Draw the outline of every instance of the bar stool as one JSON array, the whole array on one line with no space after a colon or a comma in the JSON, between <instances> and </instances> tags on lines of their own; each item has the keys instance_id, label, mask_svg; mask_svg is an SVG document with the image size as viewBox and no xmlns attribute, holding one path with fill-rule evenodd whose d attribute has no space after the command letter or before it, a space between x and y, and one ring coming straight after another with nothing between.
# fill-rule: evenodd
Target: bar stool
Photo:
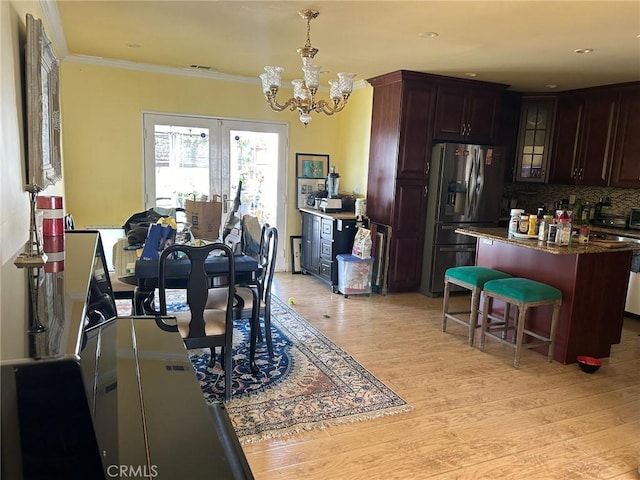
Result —
<instances>
[{"instance_id":1,"label":"bar stool","mask_svg":"<svg viewBox=\"0 0 640 480\"><path fill-rule=\"evenodd\" d=\"M480 298L480 294L485 283L492 280L507 278L511 277L509 274L486 267L474 266L461 266L446 269L444 281L445 283L443 304L442 331L446 333L447 321L449 319L461 324L468 326L468 344L473 347L475 330L478 326L478 314ZM472 294L470 310L449 312L450 285L452 284L470 290ZM460 314L469 314L468 317L459 317Z\"/></svg>"},{"instance_id":2,"label":"bar stool","mask_svg":"<svg viewBox=\"0 0 640 480\"><path fill-rule=\"evenodd\" d=\"M514 278L492 280L485 283L483 293L484 300L481 329L480 349L484 352L485 338L488 336L515 348L514 368L519 368L520 358L522 348L532 348L543 345L548 345L547 361L552 362L555 343L555 335L563 293L558 289L540 282L524 278ZM553 310L549 336L527 329L525 323L528 309L545 305L553 305ZM515 343L506 339L504 334L508 316L509 305L517 306L518 314L515 326L516 330ZM506 303L504 319L496 321L496 317L489 313L494 299L498 299ZM524 333L536 339L523 344ZM496 329L502 332L500 336L495 334Z\"/></svg>"}]
</instances>

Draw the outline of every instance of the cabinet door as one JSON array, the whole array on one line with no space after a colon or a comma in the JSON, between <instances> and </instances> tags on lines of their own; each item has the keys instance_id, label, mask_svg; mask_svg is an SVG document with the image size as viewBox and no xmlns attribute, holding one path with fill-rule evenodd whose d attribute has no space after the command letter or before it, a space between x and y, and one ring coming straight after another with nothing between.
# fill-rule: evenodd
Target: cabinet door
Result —
<instances>
[{"instance_id":1,"label":"cabinet door","mask_svg":"<svg viewBox=\"0 0 640 480\"><path fill-rule=\"evenodd\" d=\"M583 120L584 110L584 98L581 96L571 96L559 96L555 125L554 139L549 180L549 183L562 184L570 184L574 183L578 168L579 145L580 139L580 127Z\"/></svg>"},{"instance_id":2,"label":"cabinet door","mask_svg":"<svg viewBox=\"0 0 640 480\"><path fill-rule=\"evenodd\" d=\"M409 179L413 178L426 180L428 173L429 159L431 151L431 131L428 126L431 120L435 106L435 86L431 85L412 86L408 86L403 92L402 103L400 146L397 171L397 178Z\"/></svg>"},{"instance_id":3,"label":"cabinet door","mask_svg":"<svg viewBox=\"0 0 640 480\"><path fill-rule=\"evenodd\" d=\"M580 155L580 160L576 177L579 183L591 186L607 186L611 169L615 135L620 99L620 91L606 91L591 94L587 97Z\"/></svg>"},{"instance_id":4,"label":"cabinet door","mask_svg":"<svg viewBox=\"0 0 640 480\"><path fill-rule=\"evenodd\" d=\"M466 90L462 88L449 86L439 85L437 91L437 95L434 125L434 138L441 140L460 140L464 138L463 127L465 123Z\"/></svg>"},{"instance_id":5,"label":"cabinet door","mask_svg":"<svg viewBox=\"0 0 640 480\"><path fill-rule=\"evenodd\" d=\"M548 174L548 166L555 108L555 97L531 97L523 99L522 104L517 152L516 180L528 182L546 182Z\"/></svg>"},{"instance_id":6,"label":"cabinet door","mask_svg":"<svg viewBox=\"0 0 640 480\"><path fill-rule=\"evenodd\" d=\"M389 291L396 292L417 290L421 279L422 259L426 211L426 187L418 182L403 182L398 184L396 191L396 202L391 243L388 282Z\"/></svg>"},{"instance_id":7,"label":"cabinet door","mask_svg":"<svg viewBox=\"0 0 640 480\"><path fill-rule=\"evenodd\" d=\"M614 161L610 183L610 186L628 188L640 188L640 161L639 157L640 147L640 86L623 92L619 117L614 156Z\"/></svg>"},{"instance_id":8,"label":"cabinet door","mask_svg":"<svg viewBox=\"0 0 640 480\"><path fill-rule=\"evenodd\" d=\"M499 104L499 93L496 91L481 89L472 89L468 92L466 108L466 134L468 141L480 143L492 143L494 134L494 126L496 122L497 109Z\"/></svg>"},{"instance_id":9,"label":"cabinet door","mask_svg":"<svg viewBox=\"0 0 640 480\"><path fill-rule=\"evenodd\" d=\"M318 274L319 270L321 250L321 225L319 216L306 213L302 213L302 241L301 266L303 271Z\"/></svg>"}]
</instances>

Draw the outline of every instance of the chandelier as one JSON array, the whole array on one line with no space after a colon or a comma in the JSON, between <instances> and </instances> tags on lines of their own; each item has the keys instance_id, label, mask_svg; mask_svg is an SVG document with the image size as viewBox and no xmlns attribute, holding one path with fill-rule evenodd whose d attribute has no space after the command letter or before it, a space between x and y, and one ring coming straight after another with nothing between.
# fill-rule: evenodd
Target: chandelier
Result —
<instances>
[{"instance_id":1,"label":"chandelier","mask_svg":"<svg viewBox=\"0 0 640 480\"><path fill-rule=\"evenodd\" d=\"M319 11L308 9L297 12L307 22L306 41L305 46L297 49L302 62L303 79L292 80L293 90L293 97L289 99L283 104L278 103L276 96L281 85L281 75L284 69L278 66L264 66L265 73L261 74L263 92L271 109L278 112L288 109L292 111L298 110L300 120L306 127L311 120L311 112L321 113L332 115L343 110L353 89L353 80L355 74L342 72L337 74L338 79L328 81L330 88L329 94L331 101L316 100L316 94L319 87L320 66L313 65L313 58L319 50L311 46L310 35L310 22L319 15Z\"/></svg>"}]
</instances>

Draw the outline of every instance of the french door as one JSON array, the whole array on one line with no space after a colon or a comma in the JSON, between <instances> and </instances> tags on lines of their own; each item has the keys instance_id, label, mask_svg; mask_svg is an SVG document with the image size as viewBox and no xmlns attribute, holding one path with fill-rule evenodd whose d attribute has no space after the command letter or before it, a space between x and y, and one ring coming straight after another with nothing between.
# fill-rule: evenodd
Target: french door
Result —
<instances>
[{"instance_id":1,"label":"french door","mask_svg":"<svg viewBox=\"0 0 640 480\"><path fill-rule=\"evenodd\" d=\"M183 207L186 199L206 200L218 195L224 205L220 225L224 225L241 180L241 204L237 215L251 214L258 217L260 223L268 223L281 231L280 252L284 251L284 233L286 229L287 124L256 122L208 117L149 113L143 113L144 139L144 182L145 208L160 207ZM278 255L277 270L284 270L284 255Z\"/></svg>"}]
</instances>

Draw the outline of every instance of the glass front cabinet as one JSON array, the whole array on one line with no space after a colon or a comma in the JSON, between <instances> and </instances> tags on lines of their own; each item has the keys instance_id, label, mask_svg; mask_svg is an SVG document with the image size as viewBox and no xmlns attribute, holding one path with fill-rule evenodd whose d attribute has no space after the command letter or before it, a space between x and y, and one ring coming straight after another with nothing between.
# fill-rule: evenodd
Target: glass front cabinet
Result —
<instances>
[{"instance_id":1,"label":"glass front cabinet","mask_svg":"<svg viewBox=\"0 0 640 480\"><path fill-rule=\"evenodd\" d=\"M522 102L517 153L517 159L515 177L515 181L543 183L547 181L550 157L550 152L556 104L556 98L548 96L538 96L534 97L523 97Z\"/></svg>"}]
</instances>

